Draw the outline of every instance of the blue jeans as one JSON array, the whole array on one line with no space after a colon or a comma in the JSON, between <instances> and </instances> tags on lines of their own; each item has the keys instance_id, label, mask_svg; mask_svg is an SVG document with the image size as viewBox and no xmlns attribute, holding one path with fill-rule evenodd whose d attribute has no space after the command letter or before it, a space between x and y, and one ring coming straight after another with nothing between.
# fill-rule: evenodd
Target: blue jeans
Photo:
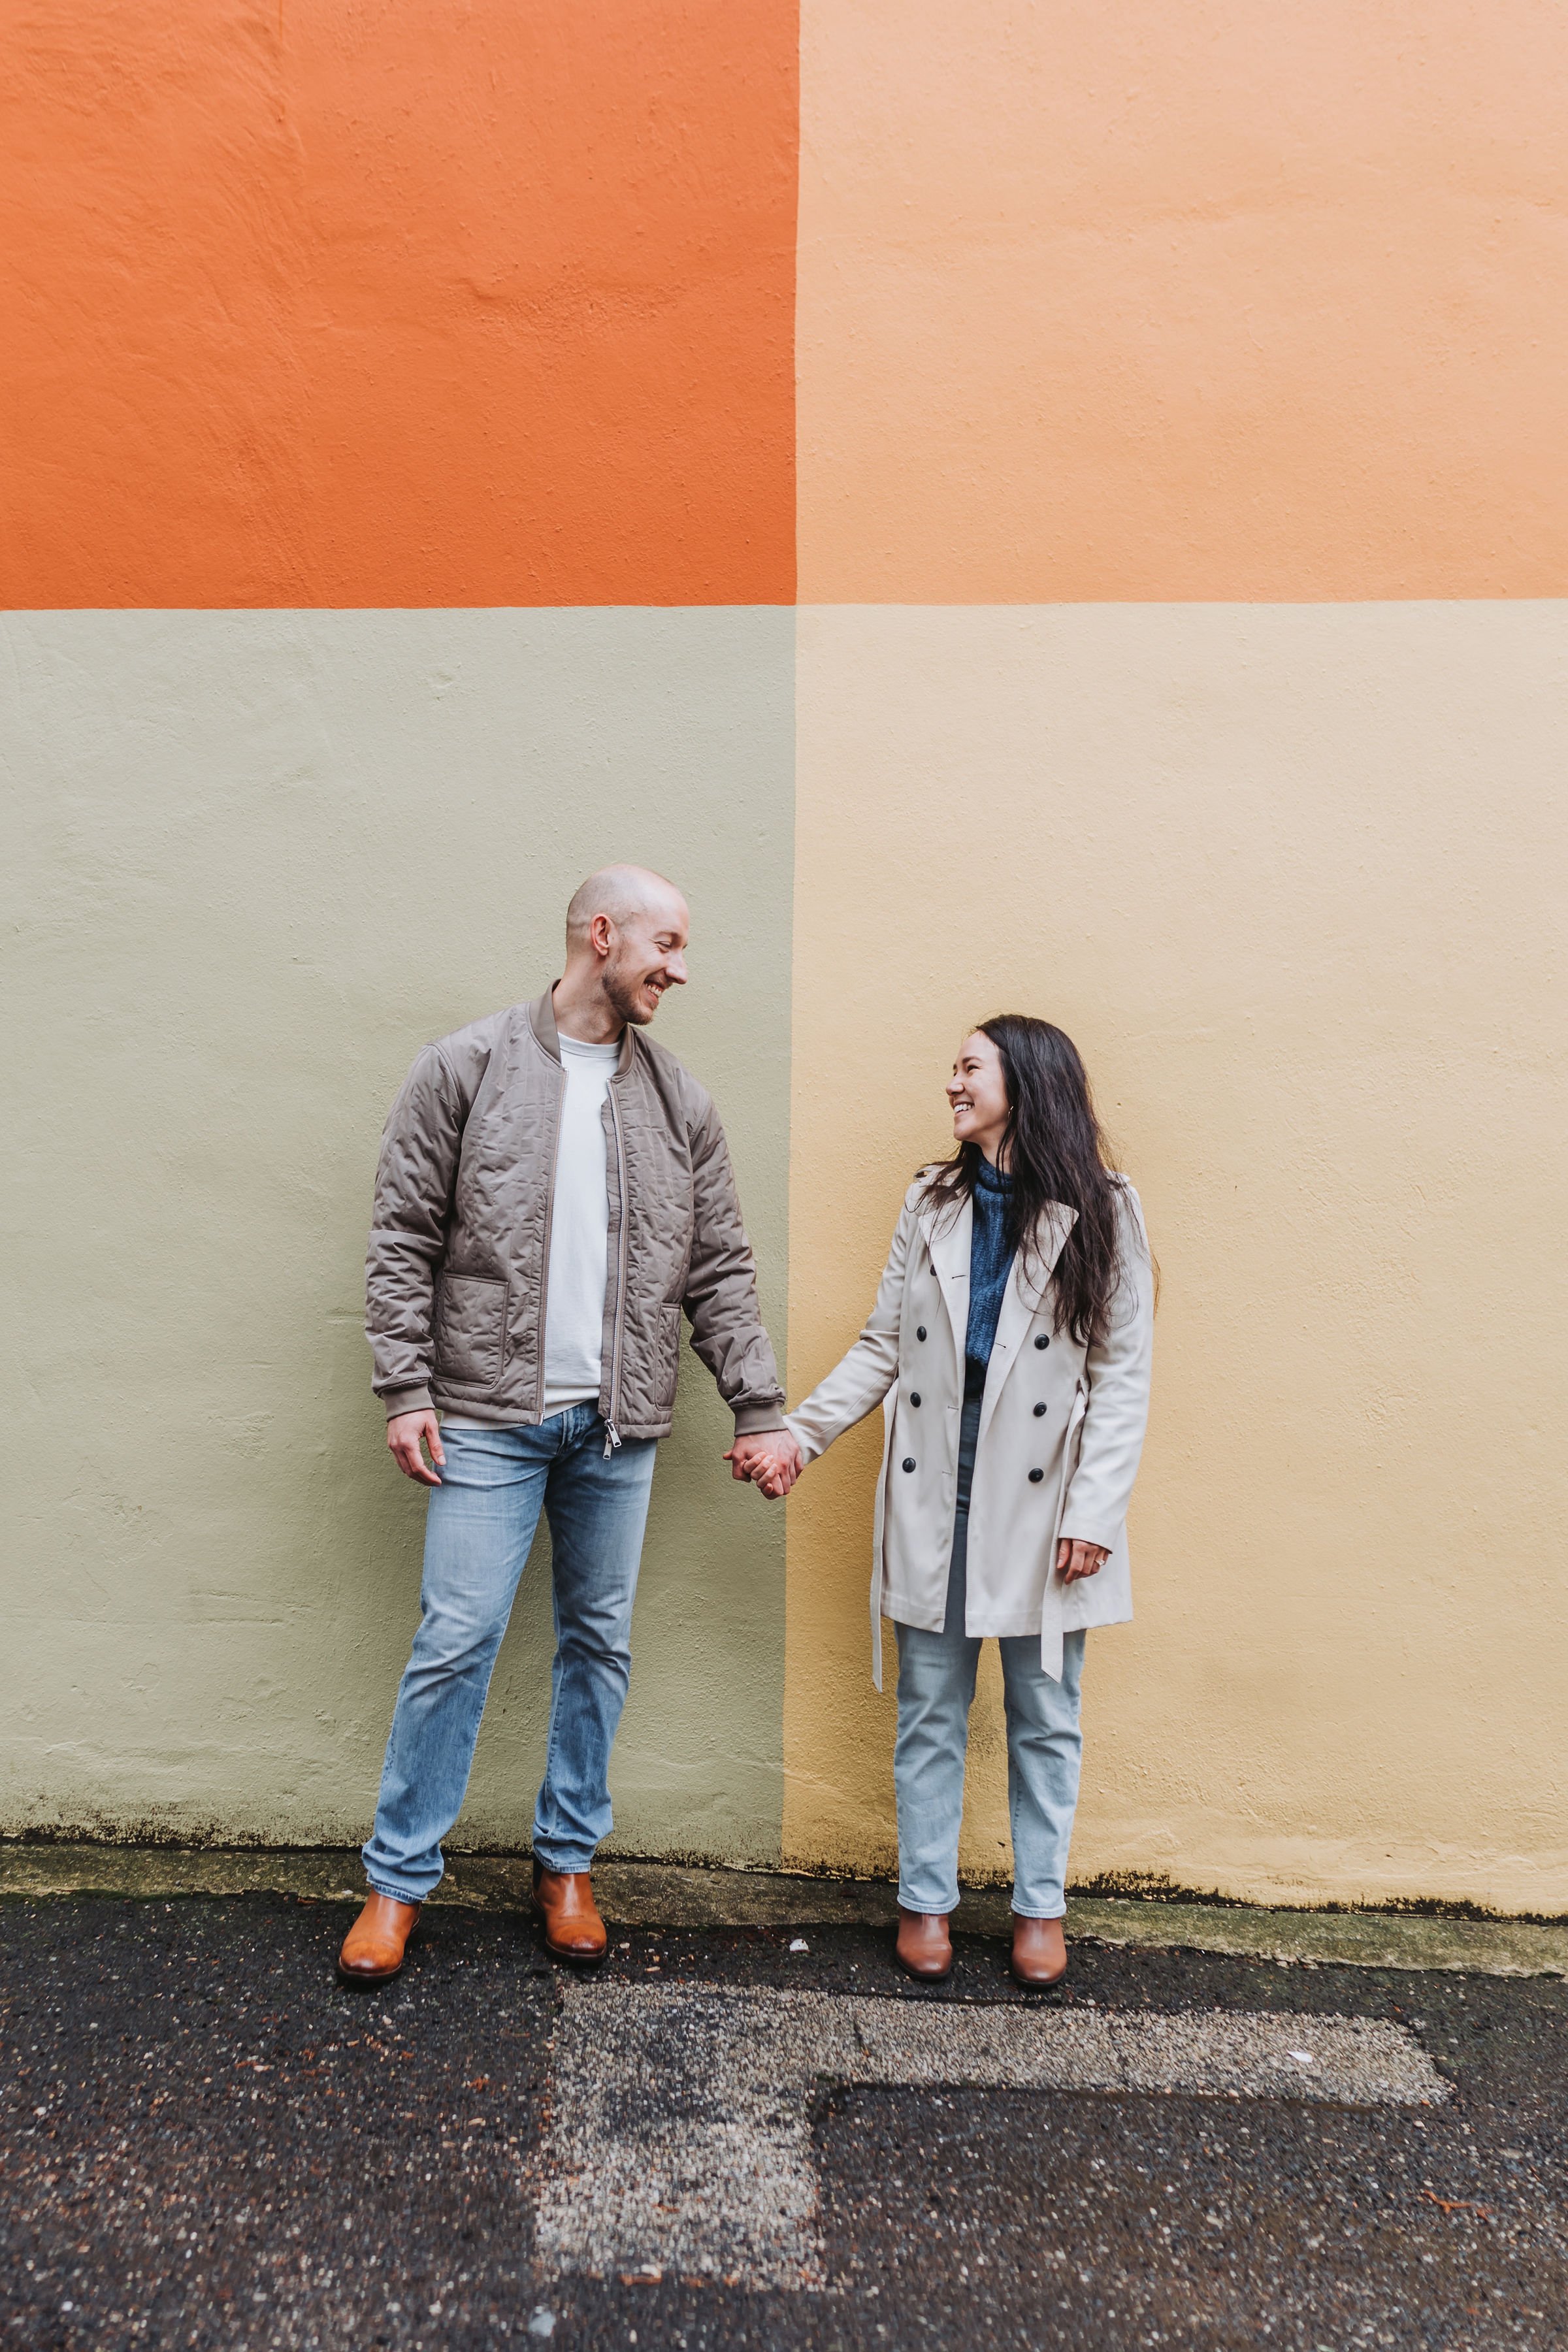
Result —
<instances>
[{"instance_id":1,"label":"blue jeans","mask_svg":"<svg viewBox=\"0 0 1568 2352\"><path fill-rule=\"evenodd\" d=\"M552 1536L555 1641L545 1769L533 1820L534 1857L553 1872L584 1873L613 1822L606 1771L629 1681L632 1612L656 1453L655 1441L627 1442L605 1458L604 1423L593 1403L572 1406L537 1426L444 1429L442 1485L430 1491L421 1591L421 1621L401 1683L385 1754L374 1826L362 1854L372 1889L404 1902L423 1902L444 1874L441 1846L463 1802L491 1673L542 1507Z\"/></svg>"},{"instance_id":2,"label":"blue jeans","mask_svg":"<svg viewBox=\"0 0 1568 2352\"><path fill-rule=\"evenodd\" d=\"M900 1902L908 1911L948 1915L958 1906L957 1865L968 1727L982 1642L964 1633L969 1485L962 1471L944 1622L941 1633L899 1624L898 1725L894 1765L900 1852ZM1079 1790L1080 1756L1079 1696L1085 1635L1080 1630L1065 1635L1062 1680L1057 1683L1044 1673L1037 1635L1000 1640L1007 1733L1009 1801L1015 1873L1012 1909L1020 1917L1058 1918L1065 1912L1065 1878Z\"/></svg>"}]
</instances>

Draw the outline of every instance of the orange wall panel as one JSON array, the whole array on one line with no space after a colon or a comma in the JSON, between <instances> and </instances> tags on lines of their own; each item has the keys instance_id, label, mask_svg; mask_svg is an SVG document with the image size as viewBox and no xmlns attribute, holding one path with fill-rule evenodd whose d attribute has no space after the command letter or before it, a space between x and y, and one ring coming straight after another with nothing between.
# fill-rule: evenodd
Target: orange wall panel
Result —
<instances>
[{"instance_id":1,"label":"orange wall panel","mask_svg":"<svg viewBox=\"0 0 1568 2352\"><path fill-rule=\"evenodd\" d=\"M794 593L794 328L797 24L788 0L33 0L8 31L6 118L0 126L0 402L7 443L0 497L0 598L10 606L431 605L789 602Z\"/></svg>"},{"instance_id":2,"label":"orange wall panel","mask_svg":"<svg viewBox=\"0 0 1568 2352\"><path fill-rule=\"evenodd\" d=\"M800 595L809 602L1311 601L1557 595L1568 589L1568 14L1550 0L803 0L799 330Z\"/></svg>"}]
</instances>

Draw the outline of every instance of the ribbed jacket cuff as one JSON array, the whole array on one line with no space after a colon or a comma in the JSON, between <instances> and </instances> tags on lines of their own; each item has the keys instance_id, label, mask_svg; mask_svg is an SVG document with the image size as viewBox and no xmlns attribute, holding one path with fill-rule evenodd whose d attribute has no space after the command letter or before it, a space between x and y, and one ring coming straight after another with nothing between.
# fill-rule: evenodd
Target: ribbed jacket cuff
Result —
<instances>
[{"instance_id":1,"label":"ribbed jacket cuff","mask_svg":"<svg viewBox=\"0 0 1568 2352\"><path fill-rule=\"evenodd\" d=\"M782 1430L786 1426L781 1403L755 1402L733 1407L735 1436L766 1433Z\"/></svg>"},{"instance_id":2,"label":"ribbed jacket cuff","mask_svg":"<svg viewBox=\"0 0 1568 2352\"><path fill-rule=\"evenodd\" d=\"M433 1410L433 1400L428 1384L419 1384L409 1388L383 1392L387 1420L407 1412Z\"/></svg>"}]
</instances>

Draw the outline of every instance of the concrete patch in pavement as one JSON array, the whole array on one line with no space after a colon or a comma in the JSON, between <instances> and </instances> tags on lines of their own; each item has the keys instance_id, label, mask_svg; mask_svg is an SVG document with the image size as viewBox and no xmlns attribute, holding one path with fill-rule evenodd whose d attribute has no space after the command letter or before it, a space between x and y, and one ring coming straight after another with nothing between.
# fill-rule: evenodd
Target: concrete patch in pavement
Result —
<instances>
[{"instance_id":1,"label":"concrete patch in pavement","mask_svg":"<svg viewBox=\"0 0 1568 2352\"><path fill-rule=\"evenodd\" d=\"M555 2273L715 2279L752 2289L820 2289L827 2285L812 2144L812 2095L834 2084L1306 2098L1357 2105L1440 2104L1450 2089L1405 2028L1368 2019L1222 2011L1163 2014L985 2007L738 1989L568 1982L556 2043L546 2133L537 2163L537 2252Z\"/></svg>"},{"instance_id":2,"label":"concrete patch in pavement","mask_svg":"<svg viewBox=\"0 0 1568 2352\"><path fill-rule=\"evenodd\" d=\"M907 2006L1173 2016L1361 2017L1410 2025L1456 2087L1443 2105L1359 2106L1321 2100L837 2084L808 2102L829 2292L755 2294L715 2277L543 2276L534 2264L535 2163L548 2116L563 1983L513 1910L461 1904L437 1909L400 1982L372 2001L339 1988L331 1968L342 1907L264 1896L209 1900L0 1902L0 2343L43 2352L133 2352L137 2346L248 2352L383 2344L392 2352L490 2352L551 2338L551 2351L721 2352L987 2352L1047 2345L1135 2351L1562 2352L1568 2284L1568 1988L1554 1980L1286 1969L1179 1951L1079 1947L1068 1992L1042 2004L1009 1989L1001 1946L966 1938L944 1997L910 1985ZM897 1989L882 1928L807 1933L805 1955L776 1932L620 1936L596 1983L867 1996Z\"/></svg>"}]
</instances>

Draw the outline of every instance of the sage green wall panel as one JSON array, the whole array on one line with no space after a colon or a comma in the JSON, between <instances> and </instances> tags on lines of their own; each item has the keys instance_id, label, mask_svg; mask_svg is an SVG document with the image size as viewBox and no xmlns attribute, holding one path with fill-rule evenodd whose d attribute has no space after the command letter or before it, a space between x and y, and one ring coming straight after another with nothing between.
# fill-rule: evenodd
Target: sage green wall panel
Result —
<instances>
[{"instance_id":1,"label":"sage green wall panel","mask_svg":"<svg viewBox=\"0 0 1568 2352\"><path fill-rule=\"evenodd\" d=\"M367 1826L395 1683L416 1621L423 1502L386 1459L362 1330L362 1257L379 1126L407 1064L423 1041L542 987L559 971L563 907L577 879L611 856L648 861L679 879L693 906L692 984L665 1005L657 1033L714 1089L730 1132L775 1346L784 1359L793 813L793 612L781 609L14 614L2 624L6 857L7 1639L0 1669L0 1827L285 1841L357 1839ZM765 1860L779 1851L784 1516L728 1480L726 1421L705 1372L686 1356L676 1433L662 1451L637 1618L634 1680L614 1773L622 1850ZM544 1546L531 1561L496 1679L459 1843L523 1843L542 1757L550 1643Z\"/></svg>"}]
</instances>

